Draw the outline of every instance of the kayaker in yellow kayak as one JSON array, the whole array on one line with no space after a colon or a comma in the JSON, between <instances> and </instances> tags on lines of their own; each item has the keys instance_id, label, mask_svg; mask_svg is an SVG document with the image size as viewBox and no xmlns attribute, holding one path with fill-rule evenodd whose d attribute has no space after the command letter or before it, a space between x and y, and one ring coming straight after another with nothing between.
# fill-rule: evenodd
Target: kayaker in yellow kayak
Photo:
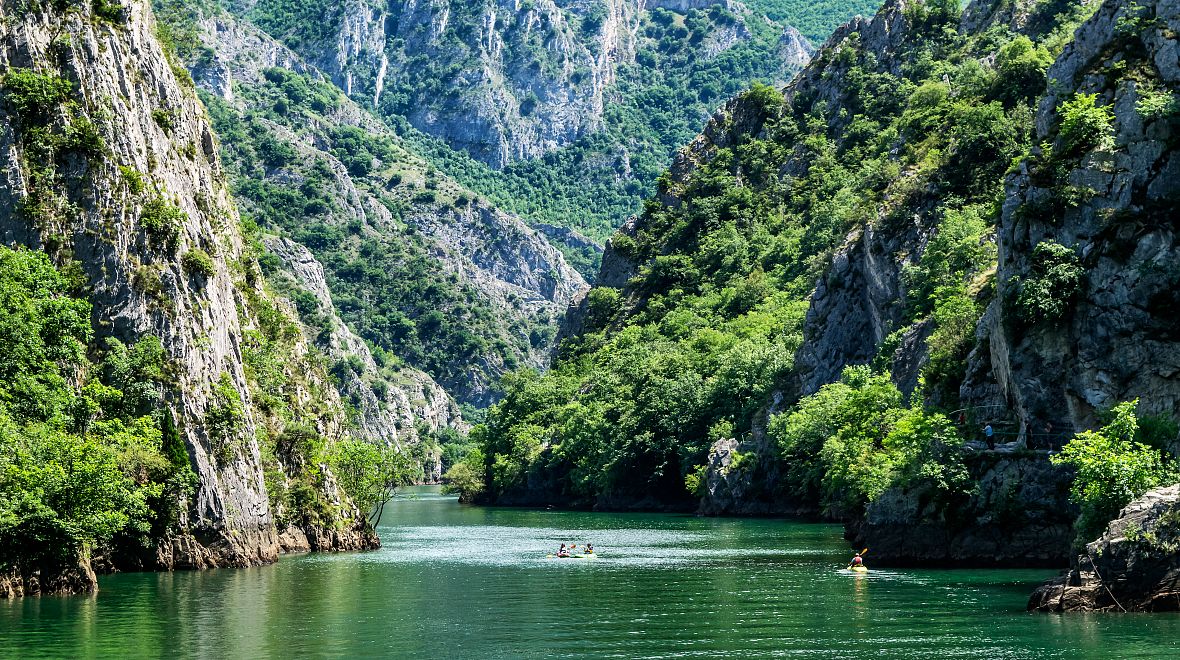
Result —
<instances>
[{"instance_id":1,"label":"kayaker in yellow kayak","mask_svg":"<svg viewBox=\"0 0 1180 660\"><path fill-rule=\"evenodd\" d=\"M860 568L864 568L863 560L862 556L862 552L857 552L852 559L848 565L848 569L855 570Z\"/></svg>"}]
</instances>

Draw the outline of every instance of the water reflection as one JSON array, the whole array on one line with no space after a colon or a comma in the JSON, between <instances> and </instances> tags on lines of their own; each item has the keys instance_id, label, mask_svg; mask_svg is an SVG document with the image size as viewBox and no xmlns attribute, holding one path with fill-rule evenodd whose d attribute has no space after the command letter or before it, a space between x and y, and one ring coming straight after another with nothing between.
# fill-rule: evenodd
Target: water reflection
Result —
<instances>
[{"instance_id":1,"label":"water reflection","mask_svg":"<svg viewBox=\"0 0 1180 660\"><path fill-rule=\"evenodd\" d=\"M1180 619L1174 616L1122 617L1072 617L1028 615L1022 609L1030 589L1047 571L874 571L864 576L840 570L848 556L838 527L767 520L718 520L679 516L597 514L463 507L428 492L420 499L391 503L380 531L385 547L373 553L287 557L276 566L238 570L107 576L97 597L27 599L0 603L0 656L41 657L431 657L623 657L797 655L860 657L1151 657L1176 653ZM562 542L594 542L603 555L595 560L547 560L543 557Z\"/></svg>"}]
</instances>

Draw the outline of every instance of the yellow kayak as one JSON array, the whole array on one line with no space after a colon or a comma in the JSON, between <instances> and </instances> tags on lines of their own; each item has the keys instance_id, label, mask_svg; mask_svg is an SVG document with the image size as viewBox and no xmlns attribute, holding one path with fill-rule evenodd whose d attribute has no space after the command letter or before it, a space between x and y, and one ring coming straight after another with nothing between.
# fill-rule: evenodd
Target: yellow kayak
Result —
<instances>
[{"instance_id":1,"label":"yellow kayak","mask_svg":"<svg viewBox=\"0 0 1180 660\"><path fill-rule=\"evenodd\" d=\"M868 571L867 567L862 565L858 566L854 566L847 569L852 572L859 573L867 573Z\"/></svg>"},{"instance_id":2,"label":"yellow kayak","mask_svg":"<svg viewBox=\"0 0 1180 660\"><path fill-rule=\"evenodd\" d=\"M566 556L558 556L553 554L549 554L545 557L552 559L594 559L597 555L594 553L589 553L587 554L573 554Z\"/></svg>"}]
</instances>

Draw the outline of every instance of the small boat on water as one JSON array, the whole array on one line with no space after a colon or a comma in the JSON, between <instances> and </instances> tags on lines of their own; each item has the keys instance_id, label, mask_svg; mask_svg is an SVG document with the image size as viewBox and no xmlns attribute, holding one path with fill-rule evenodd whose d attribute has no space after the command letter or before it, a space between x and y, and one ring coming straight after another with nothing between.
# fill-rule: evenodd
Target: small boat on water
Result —
<instances>
[{"instance_id":1,"label":"small boat on water","mask_svg":"<svg viewBox=\"0 0 1180 660\"><path fill-rule=\"evenodd\" d=\"M847 568L850 572L859 573L866 573L870 571L863 565L858 565Z\"/></svg>"},{"instance_id":2,"label":"small boat on water","mask_svg":"<svg viewBox=\"0 0 1180 660\"><path fill-rule=\"evenodd\" d=\"M580 554L560 555L548 554L546 557L550 559L593 559L598 556L594 553L587 553L585 554Z\"/></svg>"}]
</instances>

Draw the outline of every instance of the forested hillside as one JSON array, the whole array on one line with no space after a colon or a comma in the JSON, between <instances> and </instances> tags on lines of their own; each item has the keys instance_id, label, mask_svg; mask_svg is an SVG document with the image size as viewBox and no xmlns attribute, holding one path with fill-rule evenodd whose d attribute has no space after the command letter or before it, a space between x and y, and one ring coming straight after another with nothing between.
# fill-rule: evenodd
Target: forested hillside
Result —
<instances>
[{"instance_id":1,"label":"forested hillside","mask_svg":"<svg viewBox=\"0 0 1180 660\"><path fill-rule=\"evenodd\" d=\"M306 260L295 253L306 248L315 265L273 280L295 303L308 334L333 359L333 369L372 436L416 440L419 421L431 432L463 426L448 397L474 409L496 400L494 384L501 374L521 366L542 367L547 359L556 318L584 283L542 236L459 185L408 149L405 142L351 101L302 58L251 25L215 7L157 1L160 16L209 106L235 197L249 221L261 230L263 243L274 253L262 262L272 273Z\"/></svg>"},{"instance_id":2,"label":"forested hillside","mask_svg":"<svg viewBox=\"0 0 1180 660\"><path fill-rule=\"evenodd\" d=\"M878 559L938 561L969 554L988 562L1063 562L1071 538L1070 467L1084 466L1074 491L1086 535L1132 494L1171 477L1161 450L1176 438L1175 373L1149 367L1144 359L1170 360L1176 347L1163 301L1175 283L1175 249L1168 212L1178 201L1170 177L1178 118L1174 50L1173 8L1045 1L1012 3L894 0L871 19L845 25L784 90L759 85L730 102L680 154L641 216L611 238L596 285L568 323L560 358L548 374L521 373L505 381L507 396L473 432L483 449L452 474L469 497L504 503L537 502L606 507L700 506L711 512L811 511L858 521L849 531L880 540ZM1080 431L1131 415L1132 425L1111 428L1051 464L1044 453ZM1139 473L1086 472L1094 463L1137 462ZM993 456L979 431L986 423L1009 453ZM1117 361L1142 365L1113 378Z\"/></svg>"},{"instance_id":3,"label":"forested hillside","mask_svg":"<svg viewBox=\"0 0 1180 660\"><path fill-rule=\"evenodd\" d=\"M361 2L315 3L297 10L281 0L266 0L235 8L238 12L306 57L360 104L373 109L442 171L528 221L573 228L596 240L602 240L654 190L654 180L670 161L673 150L691 138L719 104L755 80L783 84L806 60L812 48L793 28L784 8L778 8L777 22L767 18L761 5L726 2L646 4L642 9L614 0L576 4L432 1L385 7ZM817 9L795 8L816 34L825 33L863 7L833 2ZM592 276L598 255L576 261Z\"/></svg>"}]
</instances>

